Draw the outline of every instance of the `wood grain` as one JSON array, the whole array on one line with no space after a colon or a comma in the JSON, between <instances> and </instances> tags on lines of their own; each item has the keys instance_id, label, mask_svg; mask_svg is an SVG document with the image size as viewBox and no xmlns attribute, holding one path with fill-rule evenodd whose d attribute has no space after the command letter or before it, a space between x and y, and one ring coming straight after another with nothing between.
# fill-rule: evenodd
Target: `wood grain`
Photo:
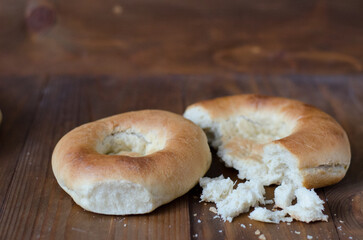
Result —
<instances>
[{"instance_id":1,"label":"wood grain","mask_svg":"<svg viewBox=\"0 0 363 240\"><path fill-rule=\"evenodd\" d=\"M257 239L254 231L259 230L268 239L306 239L309 234L316 239L363 239L363 208L362 204L363 190L362 184L363 168L361 159L363 155L362 129L363 93L362 76L324 76L290 75L273 76L236 74L224 75L223 82L218 75L204 75L143 77L91 76L54 76L47 78L0 78L0 106L4 111L4 121L0 127L0 150L2 207L0 218L0 239L7 239ZM202 189L197 185L187 194L149 214L130 216L109 216L90 213L77 206L67 194L58 186L51 169L50 159L55 144L66 132L83 123L122 112L148 108L163 109L178 113L182 113L186 106L194 102L221 96L252 92L261 94L276 95L298 99L316 106L334 116L348 132L353 154L351 166L346 177L337 185L316 190L320 197L327 200L325 206L325 213L329 215L329 222L320 222L309 224L294 222L289 225L284 223L278 225L262 223L250 220L247 214L242 214L231 223L220 220L209 209L215 204L198 202ZM237 174L235 170L223 166L213 149L213 163L206 176L215 177L222 174L237 181ZM267 199L272 198L274 186L267 188Z\"/></svg>"},{"instance_id":2,"label":"wood grain","mask_svg":"<svg viewBox=\"0 0 363 240\"><path fill-rule=\"evenodd\" d=\"M2 123L0 127L0 153L0 208L0 212L3 213L3 204L6 196L9 189L9 185L12 180L14 171L20 158L20 152L29 133L29 129L34 119L35 113L39 101L42 97L41 90L46 79L41 77L41 78L28 77L26 78L2 78L0 88L0 109L3 115Z\"/></svg>"},{"instance_id":3,"label":"wood grain","mask_svg":"<svg viewBox=\"0 0 363 240\"><path fill-rule=\"evenodd\" d=\"M362 221L363 206L362 201L363 195L361 189L363 185L363 165L359 158L353 157L349 171L343 181L335 185L325 189L331 211L334 215L334 220L337 227L339 236L346 239L348 235L357 235L363 239L363 234L357 234L363 226ZM362 100L360 92L358 88L363 86L361 81L354 79L347 79L347 84L342 85L338 79L324 84L319 83L319 87L324 97L330 104L333 111L332 115L338 119L346 130L352 142L355 138L353 137L358 135L362 136L363 132L362 125ZM360 156L362 153L362 147L357 148L352 144L352 156ZM342 97L349 98L350 102L344 101L336 101Z\"/></svg>"},{"instance_id":4,"label":"wood grain","mask_svg":"<svg viewBox=\"0 0 363 240\"><path fill-rule=\"evenodd\" d=\"M149 1L145 0L125 1L108 0L102 2L95 0L61 1L27 0L0 0L0 74L6 74L116 74L121 75L194 74L240 73L363 73L363 28L362 1L353 0L343 1L308 0L296 2L289 0L263 0L256 2L247 0L239 1L210 0L197 1L159 0ZM44 6L32 15L26 14L32 2L50 2L55 7Z\"/></svg>"}]
</instances>

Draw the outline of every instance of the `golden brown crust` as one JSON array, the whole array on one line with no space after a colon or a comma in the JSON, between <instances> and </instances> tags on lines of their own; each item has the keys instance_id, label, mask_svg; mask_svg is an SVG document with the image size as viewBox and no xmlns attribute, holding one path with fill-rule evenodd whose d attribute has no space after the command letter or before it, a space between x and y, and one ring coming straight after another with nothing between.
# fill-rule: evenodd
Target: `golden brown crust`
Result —
<instances>
[{"instance_id":1,"label":"golden brown crust","mask_svg":"<svg viewBox=\"0 0 363 240\"><path fill-rule=\"evenodd\" d=\"M211 161L211 157L205 134L197 125L177 114L159 110L142 110L144 111L129 112L102 119L97 121L85 124L72 130L61 139L55 148L52 158L53 171L58 181L72 190L80 189L85 185L92 185L102 182L124 180L141 185L153 194L159 194L169 201L185 193L193 187L209 168ZM145 156L133 157L125 155L106 155L96 152L97 144L106 137L116 132L125 131L131 129L143 135L152 132L159 138L165 139L165 148Z\"/></svg>"},{"instance_id":2,"label":"golden brown crust","mask_svg":"<svg viewBox=\"0 0 363 240\"><path fill-rule=\"evenodd\" d=\"M331 116L310 105L294 100L277 97L269 97L251 94L247 94L218 98L200 102L189 106L187 110L197 107L205 110L213 121L217 121L241 115L247 115L253 112L268 117L277 115L285 121L288 125L292 126L292 131L289 136L273 141L273 144L277 144L284 148L294 155L298 161L297 165L300 170L304 170L303 177L304 177L303 184L308 187L320 187L332 184L341 180L344 176L349 166L351 157L349 140L345 131Z\"/></svg>"}]
</instances>

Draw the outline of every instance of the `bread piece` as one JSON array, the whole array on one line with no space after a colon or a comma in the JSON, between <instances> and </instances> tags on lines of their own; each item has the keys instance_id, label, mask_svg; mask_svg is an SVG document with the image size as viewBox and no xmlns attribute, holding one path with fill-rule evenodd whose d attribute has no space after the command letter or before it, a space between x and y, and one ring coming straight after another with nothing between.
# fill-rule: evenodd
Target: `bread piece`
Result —
<instances>
[{"instance_id":1,"label":"bread piece","mask_svg":"<svg viewBox=\"0 0 363 240\"><path fill-rule=\"evenodd\" d=\"M256 206L260 203L264 203L264 198L265 190L263 186L260 182L256 181L247 181L243 183L238 184L237 188L232 190L231 187L232 182L229 178L225 179L221 176L213 179L207 178L203 178L200 180L200 184L203 188L203 191L201 199L203 201L211 202L215 202L217 209L218 213L224 221L232 221L234 217L242 213L249 211L250 207ZM227 185L223 185L224 182Z\"/></svg>"},{"instance_id":2,"label":"bread piece","mask_svg":"<svg viewBox=\"0 0 363 240\"><path fill-rule=\"evenodd\" d=\"M206 178L201 178L199 182L201 187L203 188L203 191L201 196L201 200L203 201L210 202L216 202L220 201L224 199L232 192L234 183L233 182L230 178L225 179L222 174L221 176L211 179L213 178L204 177Z\"/></svg>"},{"instance_id":3,"label":"bread piece","mask_svg":"<svg viewBox=\"0 0 363 240\"><path fill-rule=\"evenodd\" d=\"M224 199L222 201L216 202L217 209L223 220L231 222L233 218L244 212L249 212L250 208L256 206L260 203L264 203L264 198L265 190L262 184L257 181L245 181L247 182L238 184L237 188L235 189Z\"/></svg>"},{"instance_id":4,"label":"bread piece","mask_svg":"<svg viewBox=\"0 0 363 240\"><path fill-rule=\"evenodd\" d=\"M76 203L85 209L97 213L122 215L127 214L138 214L150 212L161 205L167 203L189 191L207 171L211 162L211 155L206 136L202 130L190 121L177 114L159 110L145 110L125 113L106 118L77 127L64 136L55 147L52 158L52 166L54 174L60 186L73 198Z\"/></svg>"},{"instance_id":5,"label":"bread piece","mask_svg":"<svg viewBox=\"0 0 363 240\"><path fill-rule=\"evenodd\" d=\"M265 222L276 223L290 221L293 219L307 223L317 221L328 221L328 216L322 213L324 209L323 202L318 196L313 189L309 190L303 187L296 189L291 185L281 185L275 189L275 203L283 210L271 211L264 208L257 208L252 212L250 213L249 217L255 220ZM292 200L297 198L297 204L291 205ZM292 216L287 218L287 215Z\"/></svg>"},{"instance_id":6,"label":"bread piece","mask_svg":"<svg viewBox=\"0 0 363 240\"><path fill-rule=\"evenodd\" d=\"M183 116L191 120L204 129L213 147L217 148L217 153L228 167L233 167L239 171L239 179L257 179L265 185L279 184L283 181L292 183L298 187L317 188L336 183L343 178L349 166L351 157L349 141L345 132L339 124L330 116L314 107L298 101L283 98L254 95L235 95L196 103L188 107Z\"/></svg>"},{"instance_id":7,"label":"bread piece","mask_svg":"<svg viewBox=\"0 0 363 240\"><path fill-rule=\"evenodd\" d=\"M205 131L212 146L217 149L217 153L228 167L233 167L239 171L238 178L247 179L260 184L258 188L273 184L283 184L275 189L275 204L284 211L274 212L259 209L250 216L261 221L276 222L287 220L285 214L289 214L295 219L307 222L320 220L327 221L327 216L323 214L323 203L313 190L309 191L305 188L317 188L336 183L344 177L349 166L351 157L349 141L345 132L339 124L330 116L314 107L298 101L283 98L252 95L237 95L200 102L189 106L183 116L199 125ZM225 219L230 220L239 213L246 211L238 199L243 193L232 195L233 191L224 199L229 199L228 204L223 205L220 201L216 201L218 212ZM299 202L291 207L291 202L296 196ZM260 201L253 198L254 202L251 206ZM246 189L245 194L250 193Z\"/></svg>"},{"instance_id":8,"label":"bread piece","mask_svg":"<svg viewBox=\"0 0 363 240\"><path fill-rule=\"evenodd\" d=\"M276 210L278 211L272 211L265 208L259 207L257 207L250 213L249 218L258 221L270 223L274 223L276 224L282 222L291 222L294 220L290 217L286 217L286 211L282 211Z\"/></svg>"},{"instance_id":9,"label":"bread piece","mask_svg":"<svg viewBox=\"0 0 363 240\"><path fill-rule=\"evenodd\" d=\"M275 206L282 208L285 208L291 205L292 202L295 198L295 192L296 188L293 185L289 184L284 184L283 182L283 184L279 186L275 189L274 193L275 199L274 197L275 202Z\"/></svg>"},{"instance_id":10,"label":"bread piece","mask_svg":"<svg viewBox=\"0 0 363 240\"><path fill-rule=\"evenodd\" d=\"M303 187L302 187L295 190L295 195L297 199L297 204L284 208L285 211L292 217L297 220L309 223L315 221L328 221L328 216L323 214L324 207L323 205L324 203L314 191L313 189L309 190Z\"/></svg>"}]
</instances>

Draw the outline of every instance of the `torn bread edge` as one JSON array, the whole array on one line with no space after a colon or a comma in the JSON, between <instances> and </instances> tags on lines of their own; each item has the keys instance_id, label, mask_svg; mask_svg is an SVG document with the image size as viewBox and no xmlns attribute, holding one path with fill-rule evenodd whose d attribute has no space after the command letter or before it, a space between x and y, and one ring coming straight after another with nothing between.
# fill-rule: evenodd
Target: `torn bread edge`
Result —
<instances>
[{"instance_id":1,"label":"torn bread edge","mask_svg":"<svg viewBox=\"0 0 363 240\"><path fill-rule=\"evenodd\" d=\"M315 167L306 166L302 168L300 159L304 156L294 154L283 144L278 141L270 141L258 143L258 138L246 139L238 127L242 123L256 130L261 125L242 115L229 116L226 120L210 116L209 111L199 105L186 109L184 116L198 125L205 131L212 146L217 149L217 154L227 167L231 167L238 170L238 178L248 180L244 183L240 183L234 190L232 180L225 180L223 176L216 179L202 178L199 183L203 188L201 200L216 203L217 210L222 219L230 221L241 213L248 212L251 207L256 207L260 204L265 204L264 196L265 192L264 186L269 186L273 184L280 185L275 192L275 202L276 208L280 208L279 212L256 208L257 212L251 213L250 217L260 221L271 222L289 221L293 219L306 222L319 221L327 221L328 216L323 214L324 203L313 190L308 190L309 186L319 186L318 182L323 178L319 172L329 177L327 182L332 183L331 179L339 179L346 168L338 164L333 164ZM297 203L293 205L292 201L297 198ZM264 214L269 217L263 217L260 213ZM259 144L254 145L254 141ZM255 135L260 133L256 131ZM242 136L238 136L241 132Z\"/></svg>"}]
</instances>

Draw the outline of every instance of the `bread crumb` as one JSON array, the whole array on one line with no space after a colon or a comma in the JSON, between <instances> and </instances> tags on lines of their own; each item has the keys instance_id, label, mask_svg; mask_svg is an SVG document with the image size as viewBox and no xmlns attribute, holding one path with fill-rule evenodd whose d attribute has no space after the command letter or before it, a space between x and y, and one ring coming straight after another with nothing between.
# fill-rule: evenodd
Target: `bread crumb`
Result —
<instances>
[{"instance_id":1,"label":"bread crumb","mask_svg":"<svg viewBox=\"0 0 363 240\"><path fill-rule=\"evenodd\" d=\"M342 231L342 226L338 226L337 229L341 231Z\"/></svg>"},{"instance_id":2,"label":"bread crumb","mask_svg":"<svg viewBox=\"0 0 363 240\"><path fill-rule=\"evenodd\" d=\"M255 220L263 222L274 223L276 224L282 221L283 222L291 222L294 220L290 217L286 217L286 212L282 210L274 211L269 210L265 208L259 207L255 207L254 211L251 212L249 216L249 218Z\"/></svg>"},{"instance_id":3,"label":"bread crumb","mask_svg":"<svg viewBox=\"0 0 363 240\"><path fill-rule=\"evenodd\" d=\"M124 227L128 226L126 225L128 224L124 224Z\"/></svg>"},{"instance_id":4,"label":"bread crumb","mask_svg":"<svg viewBox=\"0 0 363 240\"><path fill-rule=\"evenodd\" d=\"M219 218L221 217L217 215L212 218L214 219Z\"/></svg>"},{"instance_id":5,"label":"bread crumb","mask_svg":"<svg viewBox=\"0 0 363 240\"><path fill-rule=\"evenodd\" d=\"M199 218L197 222L200 223L201 223L201 220Z\"/></svg>"},{"instance_id":6,"label":"bread crumb","mask_svg":"<svg viewBox=\"0 0 363 240\"><path fill-rule=\"evenodd\" d=\"M243 224L241 224L241 227L245 228L247 227Z\"/></svg>"},{"instance_id":7,"label":"bread crumb","mask_svg":"<svg viewBox=\"0 0 363 240\"><path fill-rule=\"evenodd\" d=\"M297 200L296 204L289 206L284 209L287 213L295 219L302 221L307 223L315 221L328 221L328 216L323 214L324 207L323 205L324 203L319 197L313 189L310 190L303 187L299 187L301 188L296 189L294 194L295 194Z\"/></svg>"},{"instance_id":8,"label":"bread crumb","mask_svg":"<svg viewBox=\"0 0 363 240\"><path fill-rule=\"evenodd\" d=\"M270 200L265 200L265 205L273 204L274 202L272 199Z\"/></svg>"},{"instance_id":9,"label":"bread crumb","mask_svg":"<svg viewBox=\"0 0 363 240\"><path fill-rule=\"evenodd\" d=\"M193 237L196 238L198 237L198 234L194 234Z\"/></svg>"},{"instance_id":10,"label":"bread crumb","mask_svg":"<svg viewBox=\"0 0 363 240\"><path fill-rule=\"evenodd\" d=\"M214 207L210 207L209 210L210 211L216 214L218 213L216 208Z\"/></svg>"},{"instance_id":11,"label":"bread crumb","mask_svg":"<svg viewBox=\"0 0 363 240\"><path fill-rule=\"evenodd\" d=\"M290 221L289 223L288 221L287 225L291 225Z\"/></svg>"},{"instance_id":12,"label":"bread crumb","mask_svg":"<svg viewBox=\"0 0 363 240\"><path fill-rule=\"evenodd\" d=\"M339 220L340 223L344 223L344 221L343 220Z\"/></svg>"},{"instance_id":13,"label":"bread crumb","mask_svg":"<svg viewBox=\"0 0 363 240\"><path fill-rule=\"evenodd\" d=\"M349 239L353 239L350 235Z\"/></svg>"},{"instance_id":14,"label":"bread crumb","mask_svg":"<svg viewBox=\"0 0 363 240\"><path fill-rule=\"evenodd\" d=\"M232 192L234 184L232 180L230 178L226 178L225 179L223 175L218 176L220 177L213 178L205 177L200 179L199 181L200 185L203 189L201 197L201 201L212 202L218 202L223 200L224 199Z\"/></svg>"},{"instance_id":15,"label":"bread crumb","mask_svg":"<svg viewBox=\"0 0 363 240\"><path fill-rule=\"evenodd\" d=\"M219 230L220 233L222 233L222 230Z\"/></svg>"},{"instance_id":16,"label":"bread crumb","mask_svg":"<svg viewBox=\"0 0 363 240\"><path fill-rule=\"evenodd\" d=\"M294 231L296 232L294 233L299 235L301 233L298 231Z\"/></svg>"},{"instance_id":17,"label":"bread crumb","mask_svg":"<svg viewBox=\"0 0 363 240\"><path fill-rule=\"evenodd\" d=\"M260 230L257 229L255 232L255 235L260 235Z\"/></svg>"},{"instance_id":18,"label":"bread crumb","mask_svg":"<svg viewBox=\"0 0 363 240\"><path fill-rule=\"evenodd\" d=\"M197 213L194 213L193 216L196 217L197 215Z\"/></svg>"},{"instance_id":19,"label":"bread crumb","mask_svg":"<svg viewBox=\"0 0 363 240\"><path fill-rule=\"evenodd\" d=\"M252 224L249 224L249 227L252 227Z\"/></svg>"},{"instance_id":20,"label":"bread crumb","mask_svg":"<svg viewBox=\"0 0 363 240\"><path fill-rule=\"evenodd\" d=\"M259 237L260 240L266 240L266 238L264 234L261 234Z\"/></svg>"},{"instance_id":21,"label":"bread crumb","mask_svg":"<svg viewBox=\"0 0 363 240\"><path fill-rule=\"evenodd\" d=\"M310 239L308 240L313 239L313 236L309 235L307 235L307 239Z\"/></svg>"},{"instance_id":22,"label":"bread crumb","mask_svg":"<svg viewBox=\"0 0 363 240\"><path fill-rule=\"evenodd\" d=\"M290 184L283 183L274 190L275 202L275 207L278 207L283 209L291 205L291 204L295 197L295 192L296 188L294 185Z\"/></svg>"}]
</instances>

